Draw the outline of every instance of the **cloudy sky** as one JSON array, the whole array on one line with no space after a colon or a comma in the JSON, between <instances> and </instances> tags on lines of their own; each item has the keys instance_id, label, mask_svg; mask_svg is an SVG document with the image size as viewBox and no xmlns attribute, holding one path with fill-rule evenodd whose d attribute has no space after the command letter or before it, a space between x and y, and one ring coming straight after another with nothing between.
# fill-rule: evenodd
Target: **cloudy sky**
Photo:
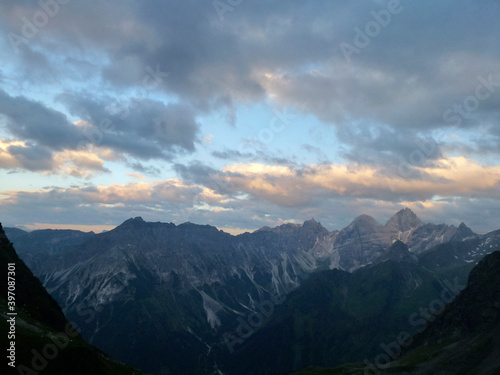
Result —
<instances>
[{"instance_id":1,"label":"cloudy sky","mask_svg":"<svg viewBox=\"0 0 500 375\"><path fill-rule=\"evenodd\" d=\"M480 234L500 227L500 3L496 0L378 0L349 2L337 0L175 0L87 0L19 0L0 4L0 219L5 225L44 228L110 229L131 217L141 216L148 221L209 223L232 233L315 218L330 230L341 228L362 213L370 214L382 223L402 207L410 207L426 222L457 224L463 221Z\"/></svg>"}]
</instances>

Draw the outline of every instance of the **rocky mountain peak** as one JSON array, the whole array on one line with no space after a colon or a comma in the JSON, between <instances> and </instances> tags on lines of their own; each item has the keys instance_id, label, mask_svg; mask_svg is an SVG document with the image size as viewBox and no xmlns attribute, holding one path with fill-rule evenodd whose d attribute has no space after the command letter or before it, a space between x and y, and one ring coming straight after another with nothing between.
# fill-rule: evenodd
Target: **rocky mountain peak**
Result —
<instances>
[{"instance_id":1,"label":"rocky mountain peak","mask_svg":"<svg viewBox=\"0 0 500 375\"><path fill-rule=\"evenodd\" d=\"M305 229L310 229L315 230L326 231L328 232L322 225L319 221L318 223L313 217L312 219L305 221L302 226Z\"/></svg>"},{"instance_id":2,"label":"rocky mountain peak","mask_svg":"<svg viewBox=\"0 0 500 375\"><path fill-rule=\"evenodd\" d=\"M265 226L255 231L254 233L261 232L272 232L278 234L294 233L302 227L300 224L286 223L280 225L273 228L269 227L270 226Z\"/></svg>"},{"instance_id":3,"label":"rocky mountain peak","mask_svg":"<svg viewBox=\"0 0 500 375\"><path fill-rule=\"evenodd\" d=\"M273 232L279 234L304 233L304 231L309 232L316 232L321 235L326 235L330 232L313 218L304 222L303 224L286 223L276 227L272 228L268 226L265 226L255 231L255 233L260 232Z\"/></svg>"},{"instance_id":4,"label":"rocky mountain peak","mask_svg":"<svg viewBox=\"0 0 500 375\"><path fill-rule=\"evenodd\" d=\"M273 231L273 228L272 228L268 226L264 226L258 229L253 232L254 233L269 231Z\"/></svg>"},{"instance_id":5,"label":"rocky mountain peak","mask_svg":"<svg viewBox=\"0 0 500 375\"><path fill-rule=\"evenodd\" d=\"M469 237L471 237L477 235L463 222L458 226L457 231L454 237L456 237L453 239L458 239L460 240Z\"/></svg>"},{"instance_id":6,"label":"rocky mountain peak","mask_svg":"<svg viewBox=\"0 0 500 375\"><path fill-rule=\"evenodd\" d=\"M381 224L377 222L374 218L368 215L364 214L362 214L354 219L348 227L358 227L362 226L377 227L381 227Z\"/></svg>"},{"instance_id":7,"label":"rocky mountain peak","mask_svg":"<svg viewBox=\"0 0 500 375\"><path fill-rule=\"evenodd\" d=\"M134 217L136 218L131 218L125 221L120 225L116 228L128 228L136 226L147 223L141 218L143 217Z\"/></svg>"},{"instance_id":8,"label":"rocky mountain peak","mask_svg":"<svg viewBox=\"0 0 500 375\"><path fill-rule=\"evenodd\" d=\"M397 262L401 262L416 263L417 261L417 257L411 253L405 243L397 239L391 246L384 251L378 259L376 263L379 263L388 260L392 260Z\"/></svg>"},{"instance_id":9,"label":"rocky mountain peak","mask_svg":"<svg viewBox=\"0 0 500 375\"><path fill-rule=\"evenodd\" d=\"M142 223L146 222L141 218L143 217L134 217L136 218L132 218L126 221L126 222L137 223Z\"/></svg>"},{"instance_id":10,"label":"rocky mountain peak","mask_svg":"<svg viewBox=\"0 0 500 375\"><path fill-rule=\"evenodd\" d=\"M307 220L304 222L304 226L306 223L314 224L318 224L318 222L313 218L309 219L311 220Z\"/></svg>"},{"instance_id":11,"label":"rocky mountain peak","mask_svg":"<svg viewBox=\"0 0 500 375\"><path fill-rule=\"evenodd\" d=\"M424 222L420 220L417 216L412 210L408 208L404 208L396 213L391 219L389 219L385 226L390 229L404 232L421 226L425 224Z\"/></svg>"}]
</instances>

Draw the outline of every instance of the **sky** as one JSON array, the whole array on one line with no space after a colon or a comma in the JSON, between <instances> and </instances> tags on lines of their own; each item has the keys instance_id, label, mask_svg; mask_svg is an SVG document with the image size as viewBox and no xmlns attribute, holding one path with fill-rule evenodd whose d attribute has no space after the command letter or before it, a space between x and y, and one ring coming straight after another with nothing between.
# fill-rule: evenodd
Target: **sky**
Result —
<instances>
[{"instance_id":1,"label":"sky","mask_svg":"<svg viewBox=\"0 0 500 375\"><path fill-rule=\"evenodd\" d=\"M99 0L23 0L0 3L0 222L28 229L65 228L99 231L112 228L131 217L141 216L145 221L209 224L234 234L289 222L298 223L314 218L330 230L341 229L359 215L368 213L382 224L401 208L409 207L425 222L469 225L478 234L500 228L500 7L498 0L378 0L349 2L337 0L211 0L205 1Z\"/></svg>"}]
</instances>

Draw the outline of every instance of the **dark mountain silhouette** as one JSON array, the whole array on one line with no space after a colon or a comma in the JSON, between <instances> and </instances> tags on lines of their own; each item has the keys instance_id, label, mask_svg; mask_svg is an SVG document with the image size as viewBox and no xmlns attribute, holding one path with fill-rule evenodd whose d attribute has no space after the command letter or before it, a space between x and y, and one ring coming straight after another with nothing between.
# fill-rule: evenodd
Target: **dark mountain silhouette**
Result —
<instances>
[{"instance_id":1,"label":"dark mountain silhouette","mask_svg":"<svg viewBox=\"0 0 500 375\"><path fill-rule=\"evenodd\" d=\"M435 319L430 321L424 331L414 337L411 350L399 360L399 366L403 365L406 371L412 374L456 373L467 374L478 374L491 375L500 373L500 252L496 251L483 259L470 273L467 286L454 301L449 304Z\"/></svg>"},{"instance_id":2,"label":"dark mountain silhouette","mask_svg":"<svg viewBox=\"0 0 500 375\"><path fill-rule=\"evenodd\" d=\"M15 348L15 359L8 360L15 366L4 364L2 374L58 374L86 375L91 374L143 374L123 364L110 360L98 349L86 343L74 327L67 320L58 304L47 292L39 281L18 256L0 224L0 268L7 282L7 273L9 269L14 274L9 274L15 282L15 289L10 295L6 287L1 287L0 302L0 335L7 340L7 352Z\"/></svg>"},{"instance_id":3,"label":"dark mountain silhouette","mask_svg":"<svg viewBox=\"0 0 500 375\"><path fill-rule=\"evenodd\" d=\"M370 374L383 375L387 374L428 375L434 374L495 375L500 373L500 273L500 252L496 251L484 257L470 273L467 285L454 300L444 307L435 301L428 307L434 306L435 310L433 315L419 315L414 321L419 323L419 332L407 340L405 345L401 346L396 340L386 343L380 349L378 355L363 363L346 364L332 369L313 367L290 373L290 375L327 375L340 374L363 375ZM492 234L491 238L497 237Z\"/></svg>"}]
</instances>

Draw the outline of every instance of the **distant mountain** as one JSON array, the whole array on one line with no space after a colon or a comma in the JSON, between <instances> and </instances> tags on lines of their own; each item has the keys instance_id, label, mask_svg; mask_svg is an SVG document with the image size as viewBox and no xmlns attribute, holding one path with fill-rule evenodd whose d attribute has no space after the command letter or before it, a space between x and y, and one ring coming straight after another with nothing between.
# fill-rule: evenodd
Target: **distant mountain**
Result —
<instances>
[{"instance_id":1,"label":"distant mountain","mask_svg":"<svg viewBox=\"0 0 500 375\"><path fill-rule=\"evenodd\" d=\"M17 254L0 224L0 268L5 276L5 284L0 290L0 314L2 318L0 322L0 335L6 340L8 357L15 352L15 356L7 359L5 355L2 374L37 374L43 370L43 374L72 374L77 375L82 374L142 374L142 373L118 362L111 361L98 349L86 343L66 319L61 309L56 302L46 291L40 282L31 272ZM13 283L12 294L8 294L7 281L7 275L12 278L8 280Z\"/></svg>"},{"instance_id":2,"label":"distant mountain","mask_svg":"<svg viewBox=\"0 0 500 375\"><path fill-rule=\"evenodd\" d=\"M110 232L97 234L74 231L35 231L16 238L15 244L23 258L62 307L67 316L81 326L84 337L116 358L123 361L132 360L132 364L154 374L171 373L207 374L218 373L227 356L226 342L241 326L241 321L260 312L262 306L271 304L273 314L265 314L268 321L287 296L318 271L335 269L353 272L369 264L375 267L387 267L385 260L408 264L403 267L421 267L423 263L414 264L415 255L427 254L430 245L442 243L450 237L457 243L449 245L453 252L460 246L472 253L479 245L479 250L469 257L461 256L457 264L449 265L448 261L456 261L454 254L441 269L433 260L441 255L426 255L427 269L438 280L451 275L464 278L480 257L494 249L480 246L487 239L468 232L466 226L460 229L443 225L424 224L409 210L401 210L384 226L364 214L342 230L330 232L313 219L301 224L284 224L275 228L264 227L255 232L232 236L208 225L152 223L139 218L131 218ZM391 246L399 237L413 244L412 252L400 250L404 241ZM95 311L95 319L89 322L81 316L82 311ZM255 334L265 322L259 322L250 332ZM241 334L237 339L236 349L241 347ZM421 237L414 234L425 227Z\"/></svg>"},{"instance_id":3,"label":"distant mountain","mask_svg":"<svg viewBox=\"0 0 500 375\"><path fill-rule=\"evenodd\" d=\"M406 241L408 236L411 232L411 231L426 224L420 220L414 212L407 208L399 211L386 223L385 228L389 230L392 235L397 233L398 239L404 242ZM403 238L400 237L403 235Z\"/></svg>"},{"instance_id":4,"label":"distant mountain","mask_svg":"<svg viewBox=\"0 0 500 375\"><path fill-rule=\"evenodd\" d=\"M389 233L392 241L397 239L407 244L411 252L418 253L428 250L439 244L454 241L461 241L465 239L472 238L478 236L462 222L458 228L442 224L437 225L422 222L410 209L406 208L396 213L386 224L385 228Z\"/></svg>"},{"instance_id":5,"label":"distant mountain","mask_svg":"<svg viewBox=\"0 0 500 375\"><path fill-rule=\"evenodd\" d=\"M437 225L423 223L411 209L406 208L396 213L384 226L368 215L361 215L354 219L352 223L338 232L331 233L330 238L323 248L329 248L327 252L317 254L316 258L330 269L337 268L353 271L372 262L379 257L381 253L395 241L399 240L408 245L411 252L417 254L427 251L440 244L452 241L458 241L478 237L472 230L462 223L458 228L444 224Z\"/></svg>"},{"instance_id":6,"label":"distant mountain","mask_svg":"<svg viewBox=\"0 0 500 375\"><path fill-rule=\"evenodd\" d=\"M28 232L24 230L17 228L12 228L7 227L3 228L5 233L10 240L13 241L27 234Z\"/></svg>"},{"instance_id":7,"label":"distant mountain","mask_svg":"<svg viewBox=\"0 0 500 375\"><path fill-rule=\"evenodd\" d=\"M374 263L381 263L390 260L397 262L418 263L418 258L415 254L411 253L406 245L400 240L397 240L388 248L376 259Z\"/></svg>"},{"instance_id":8,"label":"distant mountain","mask_svg":"<svg viewBox=\"0 0 500 375\"><path fill-rule=\"evenodd\" d=\"M397 239L407 244L411 252L416 253L420 253L430 249L439 244L454 241L459 241L478 236L462 222L459 227L442 224L437 225L423 222L418 218L414 212L407 208L396 213L385 225L385 230L389 232L392 241Z\"/></svg>"},{"instance_id":9,"label":"distant mountain","mask_svg":"<svg viewBox=\"0 0 500 375\"><path fill-rule=\"evenodd\" d=\"M370 263L378 257L391 243L391 238L381 225L373 218L367 215L361 215L354 219L352 223L345 228L341 230L336 238L334 245L334 250L338 251L340 258L339 267L348 271L353 270Z\"/></svg>"}]
</instances>

